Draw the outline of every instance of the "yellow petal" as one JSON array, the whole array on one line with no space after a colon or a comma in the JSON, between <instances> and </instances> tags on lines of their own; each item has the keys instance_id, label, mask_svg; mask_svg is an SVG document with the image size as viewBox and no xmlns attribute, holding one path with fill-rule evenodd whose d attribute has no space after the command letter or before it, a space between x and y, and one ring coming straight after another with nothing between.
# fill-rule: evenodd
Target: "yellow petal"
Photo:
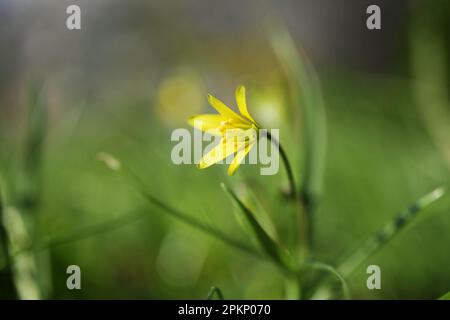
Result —
<instances>
[{"instance_id":1,"label":"yellow petal","mask_svg":"<svg viewBox=\"0 0 450 320\"><path fill-rule=\"evenodd\" d=\"M187 122L193 127L205 132L216 135L220 135L222 134L220 129L222 125L227 119L221 115L217 114L203 114L199 115L196 115L189 117Z\"/></svg>"},{"instance_id":2,"label":"yellow petal","mask_svg":"<svg viewBox=\"0 0 450 320\"><path fill-rule=\"evenodd\" d=\"M230 108L227 106L222 102L211 95L209 93L208 97L208 101L212 107L213 107L223 116L229 119L233 119L246 122L245 119L240 116Z\"/></svg>"},{"instance_id":3,"label":"yellow petal","mask_svg":"<svg viewBox=\"0 0 450 320\"><path fill-rule=\"evenodd\" d=\"M199 168L202 169L206 168L226 158L230 155L238 151L244 147L245 143L240 143L235 139L227 139L223 138L216 146L205 155L201 159L198 165Z\"/></svg>"},{"instance_id":4,"label":"yellow petal","mask_svg":"<svg viewBox=\"0 0 450 320\"><path fill-rule=\"evenodd\" d=\"M252 147L254 145L255 141L253 141L249 143L244 149L240 150L234 158L232 162L229 167L227 172L229 176L232 176L238 168L245 157L248 153Z\"/></svg>"},{"instance_id":5,"label":"yellow petal","mask_svg":"<svg viewBox=\"0 0 450 320\"><path fill-rule=\"evenodd\" d=\"M236 90L235 95L238 108L241 114L245 117L250 121L256 124L256 122L253 118L248 111L246 101L245 87L241 85Z\"/></svg>"}]
</instances>

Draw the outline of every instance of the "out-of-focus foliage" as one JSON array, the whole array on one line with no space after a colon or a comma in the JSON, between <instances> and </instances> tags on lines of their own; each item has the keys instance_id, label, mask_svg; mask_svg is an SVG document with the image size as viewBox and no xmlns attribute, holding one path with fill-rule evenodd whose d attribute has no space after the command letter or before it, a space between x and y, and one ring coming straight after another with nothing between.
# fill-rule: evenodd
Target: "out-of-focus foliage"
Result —
<instances>
[{"instance_id":1,"label":"out-of-focus foliage","mask_svg":"<svg viewBox=\"0 0 450 320\"><path fill-rule=\"evenodd\" d=\"M212 92L232 106L234 88L241 83L247 86L248 103L256 118L267 128L280 128L280 139L293 164L298 182L304 177L302 121L289 81L270 45L268 28L274 11L285 21L299 47L304 47L315 66L322 84L327 117L327 147L323 191L315 212L315 258L335 266L340 257L372 235L421 196L439 186L449 187L449 164L446 155L450 141L442 124L450 118L449 91L449 10L435 10L434 4L421 1L381 1L384 29L371 34L365 27L365 1L276 1L221 2L213 5L207 1L128 1L81 1L82 31L65 30L66 1L0 1L0 40L0 61L0 178L3 208L22 217L33 243L24 253L14 249L10 254L25 257L31 253L42 278L37 281L45 296L58 299L127 298L157 299L176 298L204 299L215 285L227 299L281 299L287 296L284 274L274 265L256 256L234 249L206 234L169 216L159 207L151 205L122 178L95 161L100 151L111 153L138 175L150 194L205 223L255 247L257 242L248 241L248 231L236 219L236 209L220 186L221 181L230 184L251 210L259 212L257 218L269 235L286 247L292 242L292 218L282 191L288 185L283 167L276 176L260 176L258 166L243 165L233 178L227 177L225 166L217 165L201 171L193 165L175 166L170 159L172 129L187 126L185 120L190 114L208 111L206 94ZM436 299L450 289L450 200L447 196L425 209L425 214L357 268L347 280L353 298ZM45 130L33 130L40 150L30 149L30 84L42 80L42 102L45 113ZM66 289L66 268L74 263L82 269L82 291ZM15 296L7 275L5 250L0 251L0 296ZM382 267L382 290L368 290L366 269L371 263ZM25 201L31 195L36 198L31 205ZM449 8L448 2L442 1L441 8ZM426 11L429 19L418 19Z\"/></svg>"}]
</instances>

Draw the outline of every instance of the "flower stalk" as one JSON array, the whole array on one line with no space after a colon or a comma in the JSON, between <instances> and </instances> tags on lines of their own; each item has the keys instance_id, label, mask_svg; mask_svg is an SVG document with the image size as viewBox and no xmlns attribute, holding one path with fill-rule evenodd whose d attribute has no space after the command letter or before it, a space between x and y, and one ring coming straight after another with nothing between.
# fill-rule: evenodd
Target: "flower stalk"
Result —
<instances>
[{"instance_id":1,"label":"flower stalk","mask_svg":"<svg viewBox=\"0 0 450 320\"><path fill-rule=\"evenodd\" d=\"M310 249L309 247L310 243L309 239L310 235L310 225L309 221L308 216L301 198L297 192L297 190L292 168L290 162L286 153L284 149L281 145L279 141L271 135L269 131L265 131L267 139L275 145L278 149L285 168L289 183L289 198L295 201L296 207L296 216L298 220L295 225L299 225L299 236L298 234L299 242L299 262L305 261L309 253Z\"/></svg>"}]
</instances>

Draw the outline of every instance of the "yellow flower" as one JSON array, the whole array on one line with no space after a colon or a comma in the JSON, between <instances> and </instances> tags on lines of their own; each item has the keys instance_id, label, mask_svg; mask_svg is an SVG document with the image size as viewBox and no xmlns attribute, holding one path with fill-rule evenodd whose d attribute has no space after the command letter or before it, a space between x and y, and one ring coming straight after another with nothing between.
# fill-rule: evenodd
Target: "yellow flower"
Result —
<instances>
[{"instance_id":1,"label":"yellow flower","mask_svg":"<svg viewBox=\"0 0 450 320\"><path fill-rule=\"evenodd\" d=\"M210 134L222 137L221 141L213 149L203 156L198 165L200 169L206 168L226 158L233 153L235 155L228 169L228 175L233 175L245 157L253 146L257 141L258 131L260 127L247 110L245 91L245 86L239 86L236 90L235 94L237 104L240 114L238 114L222 102L211 95L208 95L208 103L220 113L218 114L205 114L192 116L188 119L188 123L194 127Z\"/></svg>"}]
</instances>

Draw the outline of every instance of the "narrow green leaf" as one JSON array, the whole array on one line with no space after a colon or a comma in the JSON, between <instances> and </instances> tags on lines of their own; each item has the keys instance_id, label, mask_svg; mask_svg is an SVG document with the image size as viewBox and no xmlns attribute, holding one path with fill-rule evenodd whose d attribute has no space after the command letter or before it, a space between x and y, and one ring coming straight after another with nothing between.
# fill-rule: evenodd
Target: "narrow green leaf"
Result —
<instances>
[{"instance_id":1,"label":"narrow green leaf","mask_svg":"<svg viewBox=\"0 0 450 320\"><path fill-rule=\"evenodd\" d=\"M250 254L260 257L261 256L254 248L211 226L197 219L191 215L172 207L152 194L146 191L146 185L131 169L124 165L116 158L108 153L102 152L97 158L113 171L122 174L123 178L127 179L141 196L147 201L153 205L159 208L164 212L177 219L192 226L233 247ZM115 163L113 167L111 167L111 163Z\"/></svg>"},{"instance_id":2,"label":"narrow green leaf","mask_svg":"<svg viewBox=\"0 0 450 320\"><path fill-rule=\"evenodd\" d=\"M421 115L420 119L422 120L429 135L437 149L445 160L448 167L450 168L450 143L448 138L450 135L450 116L448 94L450 75L448 71L448 35L440 29L438 15L433 13L426 6L421 10L413 11L417 14L411 19L412 23L412 29L410 33L410 53L412 87L411 94L415 99L415 103ZM449 8L448 3L450 2L444 0L439 6L441 13L448 12ZM444 1L447 6L447 11L442 8Z\"/></svg>"},{"instance_id":3,"label":"narrow green leaf","mask_svg":"<svg viewBox=\"0 0 450 320\"><path fill-rule=\"evenodd\" d=\"M440 297L438 300L450 300L450 292L447 292L447 293Z\"/></svg>"},{"instance_id":4,"label":"narrow green leaf","mask_svg":"<svg viewBox=\"0 0 450 320\"><path fill-rule=\"evenodd\" d=\"M341 287L342 294L343 298L347 300L351 299L350 291L349 288L348 284L346 280L341 273L338 272L333 266L320 262L315 261L313 262L309 262L304 265L304 269L310 268L313 269L321 270L329 273L334 276L339 280Z\"/></svg>"},{"instance_id":5,"label":"narrow green leaf","mask_svg":"<svg viewBox=\"0 0 450 320\"><path fill-rule=\"evenodd\" d=\"M38 252L56 248L60 246L72 243L96 236L104 233L113 231L119 228L125 227L132 223L137 221L148 214L134 211L110 220L85 227L80 229L61 232L61 235L55 235L44 237L42 241L37 241L31 244L22 247L11 252L12 258L15 258L30 251ZM7 267L7 263L3 265L0 265L0 270Z\"/></svg>"},{"instance_id":6,"label":"narrow green leaf","mask_svg":"<svg viewBox=\"0 0 450 320\"><path fill-rule=\"evenodd\" d=\"M401 213L374 235L365 241L358 249L347 255L343 262L338 265L337 270L346 277L352 274L353 272L360 264L386 244L402 230L414 220L421 211L440 198L441 198L444 193L444 188L440 187L425 195L418 200L412 205Z\"/></svg>"},{"instance_id":7,"label":"narrow green leaf","mask_svg":"<svg viewBox=\"0 0 450 320\"><path fill-rule=\"evenodd\" d=\"M212 286L207 296L206 300L212 300L214 296L214 294L216 294L218 299L220 300L224 300L224 297L221 291L218 287Z\"/></svg>"},{"instance_id":8,"label":"narrow green leaf","mask_svg":"<svg viewBox=\"0 0 450 320\"><path fill-rule=\"evenodd\" d=\"M323 96L319 78L312 64L302 48L298 49L286 26L280 21L273 21L269 33L269 39L273 49L288 79L293 96L293 102L296 107L300 109L303 121L303 142L304 166L301 175L303 177L301 195L302 202L307 215L310 226L309 241L312 244L313 234L314 213L317 201L320 196L322 188L326 154L326 116Z\"/></svg>"},{"instance_id":9,"label":"narrow green leaf","mask_svg":"<svg viewBox=\"0 0 450 320\"><path fill-rule=\"evenodd\" d=\"M42 185L42 162L45 151L45 141L47 133L48 121L47 97L45 87L45 82L41 79L30 83L28 102L28 119L26 135L24 143L24 150L21 161L23 167L20 171L17 181L17 199L14 204L18 211L20 218L24 220L25 225L31 241L36 233L38 224L37 219L37 214L40 208L41 194L43 190ZM26 255L14 259L15 265L19 265L18 261L26 260L27 254L35 266L34 272L30 267L26 272L23 268L17 268L17 273L22 273L21 277L25 279L32 273L34 283L29 283L37 288L37 293L29 295L29 292L25 296L31 297L31 296L44 298L48 297L51 291L51 278L48 266L49 262L48 258L45 254L37 255L29 251ZM25 288L19 291L30 291ZM22 262L25 267L26 262Z\"/></svg>"},{"instance_id":10,"label":"narrow green leaf","mask_svg":"<svg viewBox=\"0 0 450 320\"><path fill-rule=\"evenodd\" d=\"M287 251L280 247L266 232L260 225L253 214L250 209L246 207L233 191L224 184L222 182L221 186L225 192L229 194L241 210L252 228L255 235L259 243L267 255L277 264L287 270L292 271L293 267L292 262L289 255Z\"/></svg>"}]
</instances>

